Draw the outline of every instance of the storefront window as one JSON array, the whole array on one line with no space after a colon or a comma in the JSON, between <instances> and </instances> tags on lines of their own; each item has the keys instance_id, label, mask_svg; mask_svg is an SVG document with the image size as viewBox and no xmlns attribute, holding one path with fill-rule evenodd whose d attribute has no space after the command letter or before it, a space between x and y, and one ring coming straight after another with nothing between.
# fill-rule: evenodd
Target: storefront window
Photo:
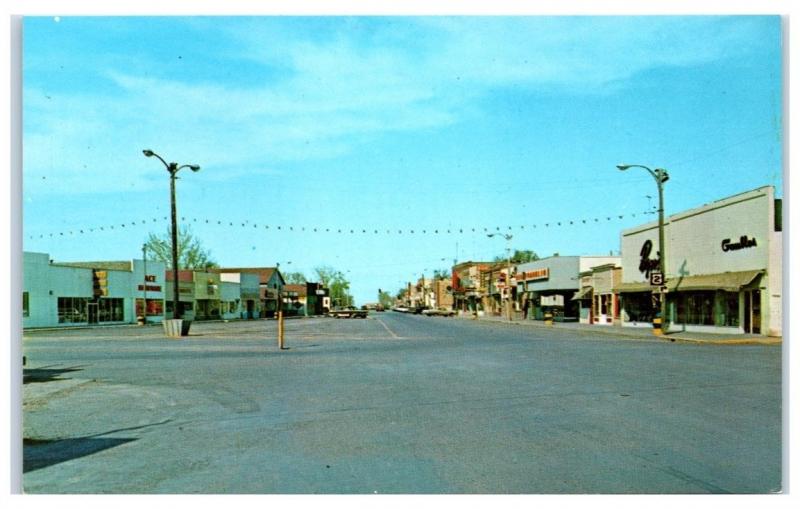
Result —
<instances>
[{"instance_id":1,"label":"storefront window","mask_svg":"<svg viewBox=\"0 0 800 509\"><path fill-rule=\"evenodd\" d=\"M101 298L98 302L98 322L115 322L124 321L123 298Z\"/></svg>"},{"instance_id":2,"label":"storefront window","mask_svg":"<svg viewBox=\"0 0 800 509\"><path fill-rule=\"evenodd\" d=\"M600 298L600 314L601 314L605 315L609 313L609 307L610 295L601 295Z\"/></svg>"},{"instance_id":3,"label":"storefront window","mask_svg":"<svg viewBox=\"0 0 800 509\"><path fill-rule=\"evenodd\" d=\"M677 295L676 298L677 310L676 323L691 325L714 325L714 291L699 291L697 292L684 292Z\"/></svg>"},{"instance_id":4,"label":"storefront window","mask_svg":"<svg viewBox=\"0 0 800 509\"><path fill-rule=\"evenodd\" d=\"M739 327L739 293L720 291L717 295L717 304L718 308L717 317L717 326Z\"/></svg>"},{"instance_id":5,"label":"storefront window","mask_svg":"<svg viewBox=\"0 0 800 509\"><path fill-rule=\"evenodd\" d=\"M193 303L191 302L181 302L181 307L184 312L193 310ZM170 301L166 301L166 312L168 313L172 313L173 311L173 301L169 300Z\"/></svg>"},{"instance_id":6,"label":"storefront window","mask_svg":"<svg viewBox=\"0 0 800 509\"><path fill-rule=\"evenodd\" d=\"M87 316L87 298L63 297L58 297L58 323L85 323L88 321Z\"/></svg>"},{"instance_id":7,"label":"storefront window","mask_svg":"<svg viewBox=\"0 0 800 509\"><path fill-rule=\"evenodd\" d=\"M624 309L630 322L652 322L653 316L652 298L651 293L629 293L623 294L622 299Z\"/></svg>"},{"instance_id":8,"label":"storefront window","mask_svg":"<svg viewBox=\"0 0 800 509\"><path fill-rule=\"evenodd\" d=\"M147 316L156 316L163 315L164 310L163 300L159 299L147 299ZM143 311L142 307L143 299L136 299L136 316L143 316Z\"/></svg>"}]
</instances>

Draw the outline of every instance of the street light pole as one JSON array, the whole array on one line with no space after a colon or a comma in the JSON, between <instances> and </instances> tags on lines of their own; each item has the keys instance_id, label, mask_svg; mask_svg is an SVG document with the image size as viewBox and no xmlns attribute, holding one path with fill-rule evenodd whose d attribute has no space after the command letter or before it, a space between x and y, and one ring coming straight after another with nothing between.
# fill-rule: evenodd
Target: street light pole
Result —
<instances>
[{"instance_id":1,"label":"street light pole","mask_svg":"<svg viewBox=\"0 0 800 509\"><path fill-rule=\"evenodd\" d=\"M664 291L667 282L666 273L666 256L664 234L664 209L663 184L668 181L669 176L666 170L662 168L651 169L646 166L635 164L621 164L616 166L620 171L624 171L630 168L637 167L647 170L656 182L657 186L659 203L658 216L659 244L659 269L661 273L662 283L659 289L660 300L661 332L663 333L667 332L668 326L668 322L666 318L666 296Z\"/></svg>"},{"instance_id":2,"label":"street light pole","mask_svg":"<svg viewBox=\"0 0 800 509\"><path fill-rule=\"evenodd\" d=\"M506 282L505 284L507 293L506 300L507 319L512 322L511 288L510 284L511 276L511 241L514 235L510 234L492 234L487 234L487 237L491 238L496 235L500 235L505 239L507 244L506 248L507 254L507 269Z\"/></svg>"},{"instance_id":3,"label":"street light pole","mask_svg":"<svg viewBox=\"0 0 800 509\"><path fill-rule=\"evenodd\" d=\"M143 270L144 274L143 283L143 324L146 325L147 323L147 303L146 299L147 295L147 267L146 262L147 244L142 245L143 255Z\"/></svg>"},{"instance_id":4,"label":"street light pole","mask_svg":"<svg viewBox=\"0 0 800 509\"><path fill-rule=\"evenodd\" d=\"M173 284L173 318L177 319L181 318L181 312L179 308L179 284L178 275L179 271L178 262L178 240L177 221L176 200L175 183L178 171L184 168L188 168L195 172L201 170L199 165L179 165L175 162L167 163L161 156L146 148L142 153L147 157L156 157L163 163L170 175L171 220L172 254Z\"/></svg>"}]
</instances>

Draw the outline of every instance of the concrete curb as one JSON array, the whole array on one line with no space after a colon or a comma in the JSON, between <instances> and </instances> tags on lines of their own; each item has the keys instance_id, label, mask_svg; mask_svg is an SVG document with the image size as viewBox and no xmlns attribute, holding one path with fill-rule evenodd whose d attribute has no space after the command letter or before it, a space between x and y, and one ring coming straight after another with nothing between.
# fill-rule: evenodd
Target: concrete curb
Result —
<instances>
[{"instance_id":1,"label":"concrete curb","mask_svg":"<svg viewBox=\"0 0 800 509\"><path fill-rule=\"evenodd\" d=\"M162 322L149 322L145 325L141 325L134 323L123 323L104 325L87 325L67 326L45 327L31 327L22 329L23 333L30 332L40 332L68 330L89 330L102 329L133 328L162 327ZM194 320L193 323L232 323L247 322L270 321L277 321L277 318L264 318L260 317L253 319L226 319L204 320ZM312 316L290 316L284 317L284 320L306 319L321 317L325 315L314 315Z\"/></svg>"},{"instance_id":2,"label":"concrete curb","mask_svg":"<svg viewBox=\"0 0 800 509\"><path fill-rule=\"evenodd\" d=\"M530 320L521 320L509 321L481 318L473 319L467 316L460 316L456 318L487 323L494 323L509 326L513 325L544 329L564 331L573 331L584 333L613 336L618 339L635 340L660 340L668 342L676 342L692 344L737 345L769 345L773 346L782 344L782 337L744 338L713 338L683 337L675 336L676 333L657 336L653 334L643 333L638 334L630 331L620 331L619 328L592 326L576 327L578 326L561 327L554 325L550 326Z\"/></svg>"}]
</instances>

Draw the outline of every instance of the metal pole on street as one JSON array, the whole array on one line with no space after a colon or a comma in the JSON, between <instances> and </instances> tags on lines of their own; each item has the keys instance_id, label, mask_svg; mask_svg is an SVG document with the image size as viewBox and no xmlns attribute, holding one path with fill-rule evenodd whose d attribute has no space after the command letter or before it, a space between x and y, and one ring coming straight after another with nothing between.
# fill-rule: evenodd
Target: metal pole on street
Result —
<instances>
[{"instance_id":1,"label":"metal pole on street","mask_svg":"<svg viewBox=\"0 0 800 509\"><path fill-rule=\"evenodd\" d=\"M284 319L282 310L278 310L277 314L278 330L278 344L279 350L284 350Z\"/></svg>"},{"instance_id":2,"label":"metal pole on street","mask_svg":"<svg viewBox=\"0 0 800 509\"><path fill-rule=\"evenodd\" d=\"M507 270L505 286L506 292L506 296L504 300L506 301L506 310L507 318L510 322L514 319L512 317L511 294L510 282L511 276L511 241L514 235L510 234L505 234L493 233L486 236L491 238L498 234L504 238L505 238L507 244L506 248L507 254Z\"/></svg>"},{"instance_id":3,"label":"metal pole on street","mask_svg":"<svg viewBox=\"0 0 800 509\"><path fill-rule=\"evenodd\" d=\"M666 313L667 308L666 303L666 295L665 291L667 282L666 271L666 256L664 236L664 209L663 184L668 181L669 176L666 170L662 168L651 169L646 166L635 164L621 164L616 166L620 171L624 171L630 168L637 167L647 170L654 179L657 185L659 201L658 218L659 250L659 269L662 280L659 286L660 306L660 328L654 328L654 334L659 335L667 332L668 324Z\"/></svg>"},{"instance_id":4,"label":"metal pole on street","mask_svg":"<svg viewBox=\"0 0 800 509\"><path fill-rule=\"evenodd\" d=\"M147 157L155 157L163 163L170 175L171 222L172 261L173 283L173 318L177 319L181 318L181 310L179 309L178 252L178 240L177 219L176 202L175 181L177 178L177 173L184 168L188 168L195 172L200 170L200 165L179 165L175 162L167 163L161 156L146 148L142 153Z\"/></svg>"},{"instance_id":5,"label":"metal pole on street","mask_svg":"<svg viewBox=\"0 0 800 509\"><path fill-rule=\"evenodd\" d=\"M143 252L143 273L144 271L143 280L143 325L147 325L147 269L146 260L147 246L145 243L142 248Z\"/></svg>"}]
</instances>

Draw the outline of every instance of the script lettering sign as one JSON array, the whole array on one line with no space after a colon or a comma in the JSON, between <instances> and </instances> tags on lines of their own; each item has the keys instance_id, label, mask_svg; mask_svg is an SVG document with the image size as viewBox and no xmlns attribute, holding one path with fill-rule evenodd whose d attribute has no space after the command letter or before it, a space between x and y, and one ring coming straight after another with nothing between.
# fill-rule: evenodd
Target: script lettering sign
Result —
<instances>
[{"instance_id":1,"label":"script lettering sign","mask_svg":"<svg viewBox=\"0 0 800 509\"><path fill-rule=\"evenodd\" d=\"M646 279L649 279L652 272L660 267L660 253L656 253L659 257L654 259L650 259L650 255L652 250L652 242L648 238L644 243L640 252L640 259L639 270L644 274Z\"/></svg>"}]
</instances>

